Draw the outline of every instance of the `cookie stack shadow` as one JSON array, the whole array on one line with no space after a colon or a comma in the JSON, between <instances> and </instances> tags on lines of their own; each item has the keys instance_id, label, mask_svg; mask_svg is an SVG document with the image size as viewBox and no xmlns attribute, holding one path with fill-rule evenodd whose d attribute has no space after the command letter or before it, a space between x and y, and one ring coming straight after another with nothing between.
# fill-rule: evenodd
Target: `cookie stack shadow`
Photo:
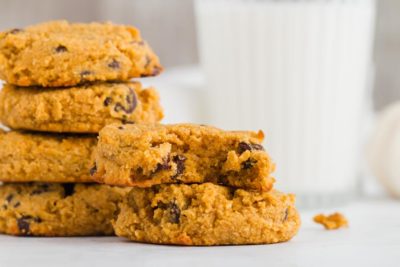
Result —
<instances>
[{"instance_id":1,"label":"cookie stack shadow","mask_svg":"<svg viewBox=\"0 0 400 267\"><path fill-rule=\"evenodd\" d=\"M6 81L0 93L0 120L10 131L0 131L0 181L4 183L0 188L0 232L15 235L56 236L109 235L114 233L111 222L118 210L118 205L127 189L94 183L90 175L93 164L98 131L107 124L115 122L126 123L156 123L163 117L158 95L154 88L143 89L139 82L130 82L131 78L157 75L162 69L157 57L143 39L135 28L107 23L73 24L63 21L57 21L37 25L21 29L15 29L0 33L0 78Z\"/></svg>"}]
</instances>

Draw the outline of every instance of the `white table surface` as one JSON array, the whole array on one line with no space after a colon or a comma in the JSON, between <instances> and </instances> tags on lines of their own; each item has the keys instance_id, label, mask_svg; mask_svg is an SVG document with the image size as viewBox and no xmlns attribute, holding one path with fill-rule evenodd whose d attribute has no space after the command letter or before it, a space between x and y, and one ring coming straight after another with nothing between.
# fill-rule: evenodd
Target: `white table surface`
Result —
<instances>
[{"instance_id":1,"label":"white table surface","mask_svg":"<svg viewBox=\"0 0 400 267\"><path fill-rule=\"evenodd\" d=\"M302 212L303 225L298 235L290 242L272 245L242 246L196 247L188 247L166 246L131 243L119 238L113 237L85 238L39 238L0 236L0 267L29 266L113 266L171 266L175 267L184 266L252 266L367 266L400 266L400 201L377 199L373 200L369 199L355 202L347 206L332 210L323 210L329 212L337 210L344 213L350 221L350 228L341 230L331 231L323 230L321 226L313 223L311 217L321 210L306 211Z\"/></svg>"}]
</instances>

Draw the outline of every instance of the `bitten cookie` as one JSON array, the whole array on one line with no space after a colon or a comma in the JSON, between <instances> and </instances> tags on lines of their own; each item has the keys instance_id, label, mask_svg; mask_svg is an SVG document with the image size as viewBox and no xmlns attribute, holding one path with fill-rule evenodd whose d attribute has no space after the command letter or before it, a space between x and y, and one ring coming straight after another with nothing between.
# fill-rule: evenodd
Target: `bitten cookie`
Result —
<instances>
[{"instance_id":1,"label":"bitten cookie","mask_svg":"<svg viewBox=\"0 0 400 267\"><path fill-rule=\"evenodd\" d=\"M13 129L20 129L51 132L96 133L107 124L115 122L130 123L154 123L162 119L163 113L159 100L158 94L153 88L143 89L140 83L136 82L128 83L99 83L79 87L52 89L40 89L36 87L26 88L5 84L0 93L0 121L5 125Z\"/></svg>"},{"instance_id":2,"label":"bitten cookie","mask_svg":"<svg viewBox=\"0 0 400 267\"><path fill-rule=\"evenodd\" d=\"M113 234L111 222L118 210L118 204L126 190L119 188L115 188L103 185L89 184L57 184L35 183L26 183L24 184L7 184L0 186L0 232L13 235L40 236L75 236L108 235Z\"/></svg>"},{"instance_id":3,"label":"bitten cookie","mask_svg":"<svg viewBox=\"0 0 400 267\"><path fill-rule=\"evenodd\" d=\"M266 191L271 190L274 180L270 175L274 168L274 164L261 145L263 138L263 132L242 132L224 131L213 127L190 124L162 125L149 125L129 124L125 125L111 124L100 130L98 146L96 150L96 171L93 178L100 182L113 185L147 187L157 184L168 183L199 183L210 182L229 186Z\"/></svg>"},{"instance_id":4,"label":"bitten cookie","mask_svg":"<svg viewBox=\"0 0 400 267\"><path fill-rule=\"evenodd\" d=\"M49 87L72 86L88 82L103 81L125 81L134 77L154 76L161 72L162 68L157 57L141 37L139 32L135 27L107 23L73 24L66 21L52 21L28 27L24 29L13 29L0 33L0 78L5 80L9 83L21 86L37 86Z\"/></svg>"},{"instance_id":5,"label":"bitten cookie","mask_svg":"<svg viewBox=\"0 0 400 267\"><path fill-rule=\"evenodd\" d=\"M216 245L277 243L289 240L296 234L300 226L300 217L294 206L294 195L284 194L277 191L263 192L248 191L220 186L209 183L204 184L182 185L162 185L144 189L138 188L133 188L120 205L121 209L116 221L113 223L116 235L127 238L133 241L163 244L192 245Z\"/></svg>"},{"instance_id":6,"label":"bitten cookie","mask_svg":"<svg viewBox=\"0 0 400 267\"><path fill-rule=\"evenodd\" d=\"M94 156L94 151L97 141L96 136L42 134L11 131L7 132L0 130L0 181L7 182L30 182L34 181L49 182L94 182L89 173L93 164Z\"/></svg>"}]
</instances>

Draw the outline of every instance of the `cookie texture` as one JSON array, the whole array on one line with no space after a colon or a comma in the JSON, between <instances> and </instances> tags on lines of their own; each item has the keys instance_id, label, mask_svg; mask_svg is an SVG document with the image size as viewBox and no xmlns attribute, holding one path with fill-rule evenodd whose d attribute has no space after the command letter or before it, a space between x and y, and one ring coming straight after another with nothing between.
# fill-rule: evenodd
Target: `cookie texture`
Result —
<instances>
[{"instance_id":1,"label":"cookie texture","mask_svg":"<svg viewBox=\"0 0 400 267\"><path fill-rule=\"evenodd\" d=\"M300 220L299 215L294 206L294 196L290 194L284 194L274 190L269 192L256 192L230 188L209 183L188 185L180 184L154 186L150 188L133 188L120 205L121 210L117 218L113 223L116 235L127 238L133 241L163 244L190 245L207 245L252 244L275 243L289 240L296 234L300 226Z\"/></svg>"},{"instance_id":2,"label":"cookie texture","mask_svg":"<svg viewBox=\"0 0 400 267\"><path fill-rule=\"evenodd\" d=\"M13 29L0 33L0 78L10 83L21 86L33 86L37 85L45 87L71 86L88 82L101 81L125 81L134 77L155 76L161 72L162 68L157 57L141 36L139 31L134 27L109 23L92 23L88 24L78 23L69 23L65 21L52 21L28 27L24 29Z\"/></svg>"},{"instance_id":3,"label":"cookie texture","mask_svg":"<svg viewBox=\"0 0 400 267\"><path fill-rule=\"evenodd\" d=\"M115 188L103 185L91 184L65 184L43 183L27 183L15 184L11 183L0 186L0 232L12 235L35 236L73 236L112 235L113 233L111 222L118 210L118 204L126 190L119 188Z\"/></svg>"},{"instance_id":4,"label":"cookie texture","mask_svg":"<svg viewBox=\"0 0 400 267\"><path fill-rule=\"evenodd\" d=\"M8 132L0 130L0 181L7 182L31 182L35 181L48 182L94 182L90 175L90 170L93 166L94 156L94 151L97 141L96 136L74 135L42 134L12 131Z\"/></svg>"},{"instance_id":5,"label":"cookie texture","mask_svg":"<svg viewBox=\"0 0 400 267\"><path fill-rule=\"evenodd\" d=\"M135 82L127 83L99 83L78 87L51 89L46 89L34 87L26 88L5 84L0 93L0 121L5 125L13 129L20 129L51 132L96 133L107 124L115 122L130 123L154 123L162 119L163 115L158 94L154 88L143 89L140 83Z\"/></svg>"},{"instance_id":6,"label":"cookie texture","mask_svg":"<svg viewBox=\"0 0 400 267\"><path fill-rule=\"evenodd\" d=\"M263 138L263 132L242 132L224 131L213 127L190 124L162 125L158 124L131 124L123 125L113 124L107 126L100 131L98 145L96 151L96 171L93 177L100 182L113 185L147 187L158 184L167 183L198 183L209 182L236 187L266 191L272 188L274 180L270 175L275 166L261 145Z\"/></svg>"}]
</instances>

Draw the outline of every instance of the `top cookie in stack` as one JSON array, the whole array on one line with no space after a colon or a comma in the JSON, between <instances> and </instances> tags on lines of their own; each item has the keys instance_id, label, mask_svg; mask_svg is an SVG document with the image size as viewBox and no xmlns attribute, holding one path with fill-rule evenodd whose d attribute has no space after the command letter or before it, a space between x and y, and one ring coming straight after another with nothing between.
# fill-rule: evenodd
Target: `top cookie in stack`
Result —
<instances>
[{"instance_id":1,"label":"top cookie in stack","mask_svg":"<svg viewBox=\"0 0 400 267\"><path fill-rule=\"evenodd\" d=\"M5 80L9 83L19 86L30 86L57 87L74 86L88 82L109 81L126 81L130 78L152 76L159 74L162 70L158 58L151 49L141 37L139 31L134 27L110 24L112 23L71 24L65 21L55 21L31 26L24 29L14 29L0 34L0 78Z\"/></svg>"},{"instance_id":2,"label":"top cookie in stack","mask_svg":"<svg viewBox=\"0 0 400 267\"><path fill-rule=\"evenodd\" d=\"M97 141L97 133L107 124L115 122L124 123L155 123L161 120L163 116L158 94L154 88L143 89L139 82L130 81L131 78L158 75L162 70L158 58L142 38L137 30L131 26L114 25L110 23L72 24L65 21L55 21L28 27L24 29L15 29L0 33L0 78L7 81L0 92L0 122L11 129L9 132L0 131L0 143L5 148L0 150L0 182L5 182L0 188L0 232L17 235L59 236L84 235L108 235L114 233L110 222L117 210L117 204L127 190L106 185L93 184L89 174Z\"/></svg>"}]
</instances>

